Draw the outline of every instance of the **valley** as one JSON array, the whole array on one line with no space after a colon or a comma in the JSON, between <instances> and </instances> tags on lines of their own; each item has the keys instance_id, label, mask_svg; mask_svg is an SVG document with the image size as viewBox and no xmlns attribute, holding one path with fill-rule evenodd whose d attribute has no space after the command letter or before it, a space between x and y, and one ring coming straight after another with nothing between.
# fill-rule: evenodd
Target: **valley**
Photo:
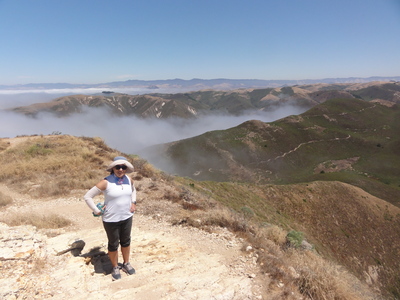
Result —
<instances>
[{"instance_id":1,"label":"valley","mask_svg":"<svg viewBox=\"0 0 400 300\"><path fill-rule=\"evenodd\" d=\"M255 283L254 298L265 299L273 293L278 297L317 299L325 297L335 281L346 272L357 280L347 278L343 285L333 290L338 299L378 299L397 299L400 294L399 286L400 216L400 136L399 84L391 82L375 82L366 84L321 84L263 89L248 89L229 91L200 91L176 94L125 95L112 93L101 95L76 95L59 98L49 102L9 109L8 112L35 118L45 113L61 119L73 116L77 118L87 110L102 108L107 110L117 118L135 117L147 120L179 118L190 122L217 111L230 115L239 115L248 110L273 111L278 107L290 104L302 108L304 112L268 122L249 120L228 129L208 131L193 137L148 147L139 153L123 153L107 145L101 137L78 137L59 133L51 135L21 136L13 138L2 138L0 143L2 168L3 196L28 194L39 201L47 201L83 191L92 185L95 177L102 176L104 164L115 155L122 154L131 157L137 171L134 178L142 195L146 214L155 218L170 206L174 208L166 219L173 226L193 227L213 233L223 229L242 239L244 248L251 247L256 265L249 266L257 279L264 279ZM309 248L297 248L289 245L288 238L292 232L302 236L302 240ZM310 261L318 261L325 271L329 263L334 265L332 272L320 273ZM5 216L14 209L7 203L0 213ZM83 172L76 167L83 164L91 166ZM354 282L362 296L358 296L350 282Z\"/></svg>"}]
</instances>

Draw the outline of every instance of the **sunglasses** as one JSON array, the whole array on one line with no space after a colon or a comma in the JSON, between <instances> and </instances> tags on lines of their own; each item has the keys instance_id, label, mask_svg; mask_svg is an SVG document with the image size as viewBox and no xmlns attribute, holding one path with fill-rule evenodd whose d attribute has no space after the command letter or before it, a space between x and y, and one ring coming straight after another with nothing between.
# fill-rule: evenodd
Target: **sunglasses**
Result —
<instances>
[{"instance_id":1,"label":"sunglasses","mask_svg":"<svg viewBox=\"0 0 400 300\"><path fill-rule=\"evenodd\" d=\"M116 165L114 168L117 170L121 170L119 169L126 170L127 168L127 166L125 165Z\"/></svg>"}]
</instances>

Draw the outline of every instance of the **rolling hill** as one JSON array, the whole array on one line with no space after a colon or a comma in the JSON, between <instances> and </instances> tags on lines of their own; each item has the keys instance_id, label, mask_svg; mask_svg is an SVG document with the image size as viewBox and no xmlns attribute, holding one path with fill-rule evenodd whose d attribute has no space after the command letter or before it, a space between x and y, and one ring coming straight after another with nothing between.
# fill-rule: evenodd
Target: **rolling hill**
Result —
<instances>
[{"instance_id":1,"label":"rolling hill","mask_svg":"<svg viewBox=\"0 0 400 300\"><path fill-rule=\"evenodd\" d=\"M158 190L156 182L181 186L173 192L167 190L160 198L182 205L182 211L173 218L175 224L199 227L215 224L243 235L256 250L261 271L290 286L294 284L303 295L309 293L320 278L310 278L317 272L309 265L302 267L292 262L286 264L282 261L293 254L286 243L278 243L278 248L267 248L268 243L260 231L278 226L289 232L302 232L317 254L332 263L341 265L360 280L390 299L400 299L400 264L398 257L400 250L400 133L399 84L386 82L362 84L323 84L252 90L220 91L205 91L177 94L156 94L137 96L108 93L97 96L76 96L64 97L51 102L16 108L15 111L33 116L43 111L52 112L62 116L80 112L87 107L108 107L117 115L138 115L144 118L152 117L167 118L171 116L189 118L217 111L238 114L249 109L270 110L280 105L289 103L309 108L306 112L268 123L252 120L226 130L207 132L199 136L149 148L143 156L165 172L179 176L161 175L142 167L144 162L135 157L141 175L151 179L149 190ZM84 138L64 142L68 137L57 136L10 151L4 143L2 180L9 186L30 193L47 188L50 177L53 184L65 182L65 174L69 173L67 159L74 161L84 157L91 166L90 171L78 172L88 182L94 169L99 174L102 163L114 151L96 139ZM217 206L214 200L240 216L228 222L224 216L200 218L203 213L212 213ZM46 158L46 166L26 164L10 174L9 155L13 155L19 165L37 158ZM69 146L80 145L72 150L62 152L60 146L65 144ZM73 183L83 189L83 179ZM68 190L58 190L53 192L68 194ZM65 156L52 159L55 154ZM34 176L27 175L34 170Z\"/></svg>"},{"instance_id":2,"label":"rolling hill","mask_svg":"<svg viewBox=\"0 0 400 300\"><path fill-rule=\"evenodd\" d=\"M198 180L231 181L283 184L305 182L317 180L337 180L358 186L400 207L400 154L399 150L400 142L400 110L398 105L386 105L378 101L368 102L353 98L351 99L336 99L327 101L298 116L291 116L269 123L252 120L227 130L207 132L199 136L151 148L152 155L147 151L149 159L162 169L174 174L191 177Z\"/></svg>"},{"instance_id":3,"label":"rolling hill","mask_svg":"<svg viewBox=\"0 0 400 300\"><path fill-rule=\"evenodd\" d=\"M283 185L254 183L199 181L184 177L171 176L155 169L140 157L125 154L110 148L99 138L54 135L50 136L29 136L10 139L0 139L0 167L1 171L0 212L1 222L22 222L37 221L43 213L34 212L36 207L47 207L45 217L51 208L59 226L61 221L70 225L66 232L75 232L77 227L85 228L85 219L90 213L82 214L82 195L104 175L106 164L116 155L128 155L135 168L133 176L138 192L139 214L148 215L156 221L164 217L174 226L190 226L202 229L212 235L228 230L235 234L243 242L243 256L233 259L237 261L249 259L258 265L254 275L260 292L263 291L264 299L272 299L270 295L275 294L275 299L353 299L362 300L382 299L374 293L383 294L384 299L396 299L399 295L399 269L398 253L400 249L400 208L349 184L336 181L319 181ZM19 265L30 264L36 267L25 267L21 276L22 284L24 280L45 277L53 266L41 263L44 259L37 254L24 261L19 261ZM313 245L307 248L291 246L287 238L291 232L295 234ZM160 266L160 273L156 280L166 280L174 269L166 262ZM44 228L41 232L51 237L63 235L66 231L57 227L51 231L46 222L42 221ZM31 295L48 291L48 287L35 291L35 285L21 287L20 293ZM155 255L154 250L164 259L163 255L173 249L160 248L156 251L153 244L149 255ZM0 265L12 268L13 260L3 260ZM75 268L83 268L87 273L90 267L81 263ZM40 265L43 271L39 277L35 270ZM64 209L72 207L78 211L74 214ZM62 263L49 253L48 259ZM84 275L88 282L93 282L93 277ZM150 262L139 262L149 266ZM72 274L70 279L79 278ZM64 285L63 290L71 291ZM145 289L149 285L138 286ZM72 260L78 263L79 257Z\"/></svg>"},{"instance_id":4,"label":"rolling hill","mask_svg":"<svg viewBox=\"0 0 400 300\"><path fill-rule=\"evenodd\" d=\"M376 99L385 100L396 103L400 103L400 84L396 82L372 82L368 83L332 84L295 85L276 88L252 89L240 89L227 91L205 90L173 94L167 94L155 93L143 95L130 95L105 91L101 94L89 95L75 95L61 97L49 102L38 103L27 106L13 108L12 111L32 116L45 112L52 113L60 117L81 112L85 109L104 107L117 116L128 116L132 115L142 118L195 118L207 114L214 114L221 113L233 115L239 115L249 111L272 111L281 106L290 105L300 107L305 110L330 99L339 98L356 98L368 101Z\"/></svg>"},{"instance_id":5,"label":"rolling hill","mask_svg":"<svg viewBox=\"0 0 400 300\"><path fill-rule=\"evenodd\" d=\"M159 97L148 95L141 95L135 96L123 94L105 93L101 95L95 95L91 96L85 95L74 95L61 97L49 102L43 103L38 103L27 106L14 108L12 111L30 116L35 116L40 113L52 113L59 117L63 117L77 113L82 113L84 109L98 108L102 107L105 108L113 114L118 116L133 115L143 118L149 117L160 118L180 117L185 118L190 118L195 116L195 112L193 108L184 103L173 100L165 100Z\"/></svg>"},{"instance_id":6,"label":"rolling hill","mask_svg":"<svg viewBox=\"0 0 400 300\"><path fill-rule=\"evenodd\" d=\"M199 189L207 191L222 202L238 211L250 209L252 215L261 222L274 223L305 232L316 246L317 250L350 269L361 278L373 270L377 271L388 289L397 295L400 284L400 266L397 258L400 250L400 145L400 107L392 102L375 100L369 102L355 98L328 100L297 116L291 116L269 123L249 121L231 129L204 133L199 136L153 147L154 160L164 157L158 166L166 171L196 180Z\"/></svg>"},{"instance_id":7,"label":"rolling hill","mask_svg":"<svg viewBox=\"0 0 400 300\"><path fill-rule=\"evenodd\" d=\"M384 200L374 196L355 186L337 181L316 181L304 183L280 185L268 184L255 184L232 182L192 181L193 188L221 202L235 211L240 212L254 220L263 227L269 228L272 224L303 234L307 241L311 243L318 254L327 259L344 267L362 281L379 290L389 299L398 299L400 295L400 263L398 259L398 254L400 250L400 208ZM266 255L265 264L270 264L273 258ZM263 249L262 243L257 249ZM185 222L196 222L192 219Z\"/></svg>"}]
</instances>

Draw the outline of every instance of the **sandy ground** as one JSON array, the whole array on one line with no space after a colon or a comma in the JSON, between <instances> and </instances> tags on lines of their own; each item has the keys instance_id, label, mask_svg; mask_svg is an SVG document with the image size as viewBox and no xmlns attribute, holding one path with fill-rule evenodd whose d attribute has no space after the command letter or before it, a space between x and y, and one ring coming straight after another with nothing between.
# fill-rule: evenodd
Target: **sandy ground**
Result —
<instances>
[{"instance_id":1,"label":"sandy ground","mask_svg":"<svg viewBox=\"0 0 400 300\"><path fill-rule=\"evenodd\" d=\"M58 252L68 248L71 243L79 239L86 243L82 252L83 256L96 247L101 251L106 251L106 238L100 218L93 217L90 210L79 196L45 201L32 199L27 195L19 195L0 184L0 190L14 198L13 205L1 210L0 217L29 214L60 214L73 221L73 225L66 229L50 230L38 230L31 226L9 227L0 222L0 284L3 288L0 294L0 299L44 299L48 298L61 299L144 299L148 300L171 299L267 299L262 285L267 285L268 278L258 273L256 262L257 257L251 250L243 251L243 241L224 229L216 228L210 233L192 227L172 226L161 214L149 215L142 214L140 204L134 217L132 235L131 263L136 270L135 276L122 273L122 280L112 281L109 271L109 263L107 255L96 255L90 260L80 256L75 258L70 252L57 256ZM158 205L173 205L166 202Z\"/></svg>"}]
</instances>

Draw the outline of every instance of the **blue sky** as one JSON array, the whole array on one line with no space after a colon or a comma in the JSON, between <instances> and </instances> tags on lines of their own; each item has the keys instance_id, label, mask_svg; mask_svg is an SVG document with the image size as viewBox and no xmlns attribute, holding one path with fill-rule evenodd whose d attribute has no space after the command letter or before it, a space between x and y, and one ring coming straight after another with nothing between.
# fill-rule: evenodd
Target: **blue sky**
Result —
<instances>
[{"instance_id":1,"label":"blue sky","mask_svg":"<svg viewBox=\"0 0 400 300\"><path fill-rule=\"evenodd\" d=\"M0 0L0 85L32 83L97 83L137 79L141 80L211 78L250 79L311 79L341 77L400 76L400 0L285 0L142 0L138 1L132 0Z\"/></svg>"}]
</instances>

